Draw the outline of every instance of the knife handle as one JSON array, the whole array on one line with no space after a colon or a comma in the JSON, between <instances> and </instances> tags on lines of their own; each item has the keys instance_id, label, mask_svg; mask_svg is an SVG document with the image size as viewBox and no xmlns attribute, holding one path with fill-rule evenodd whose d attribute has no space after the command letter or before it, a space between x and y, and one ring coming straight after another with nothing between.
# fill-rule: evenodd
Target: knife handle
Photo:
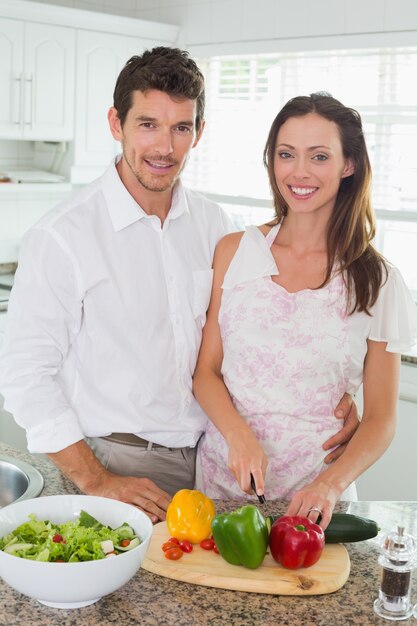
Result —
<instances>
[{"instance_id":1,"label":"knife handle","mask_svg":"<svg viewBox=\"0 0 417 626\"><path fill-rule=\"evenodd\" d=\"M257 496L259 501L261 504L265 504L266 502L264 495L258 495L256 491L256 486L254 478L251 472L250 477L250 483L253 490Z\"/></svg>"}]
</instances>

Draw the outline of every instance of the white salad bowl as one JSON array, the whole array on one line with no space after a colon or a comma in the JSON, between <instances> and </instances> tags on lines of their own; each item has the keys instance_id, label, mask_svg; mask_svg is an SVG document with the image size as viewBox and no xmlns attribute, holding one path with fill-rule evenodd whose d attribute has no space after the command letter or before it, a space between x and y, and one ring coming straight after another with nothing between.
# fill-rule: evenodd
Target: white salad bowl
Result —
<instances>
[{"instance_id":1,"label":"white salad bowl","mask_svg":"<svg viewBox=\"0 0 417 626\"><path fill-rule=\"evenodd\" d=\"M140 567L147 551L153 530L152 522L142 511L128 504L108 498L80 495L57 495L20 501L0 509L0 538L9 533L28 520L28 515L33 514L38 521L47 520L59 524L77 519L82 509L105 525L116 528L126 522L130 525L141 540L140 545L119 555L92 561L69 563L42 562L17 557L0 550L0 575L6 583L23 594L36 599L43 604L56 608L78 608L94 603L104 596L117 590L132 578Z\"/></svg>"}]
</instances>

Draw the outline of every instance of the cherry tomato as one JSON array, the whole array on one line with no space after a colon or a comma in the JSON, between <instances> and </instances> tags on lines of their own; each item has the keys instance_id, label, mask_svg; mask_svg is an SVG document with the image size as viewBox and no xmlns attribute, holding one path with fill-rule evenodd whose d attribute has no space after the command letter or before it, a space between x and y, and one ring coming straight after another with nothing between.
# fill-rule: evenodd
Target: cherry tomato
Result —
<instances>
[{"instance_id":1,"label":"cherry tomato","mask_svg":"<svg viewBox=\"0 0 417 626\"><path fill-rule=\"evenodd\" d=\"M179 545L180 541L178 538L174 537L170 537L168 540L168 542L175 545Z\"/></svg>"},{"instance_id":2,"label":"cherry tomato","mask_svg":"<svg viewBox=\"0 0 417 626\"><path fill-rule=\"evenodd\" d=\"M130 540L128 539L125 539L121 540L119 545L122 547L126 547L130 545Z\"/></svg>"},{"instance_id":3,"label":"cherry tomato","mask_svg":"<svg viewBox=\"0 0 417 626\"><path fill-rule=\"evenodd\" d=\"M213 549L216 554L220 554L220 553L218 548L215 544Z\"/></svg>"},{"instance_id":4,"label":"cherry tomato","mask_svg":"<svg viewBox=\"0 0 417 626\"><path fill-rule=\"evenodd\" d=\"M165 552L165 557L170 560L176 560L180 559L183 555L183 550L182 552L181 548L174 546L176 547L171 547L167 550Z\"/></svg>"},{"instance_id":5,"label":"cherry tomato","mask_svg":"<svg viewBox=\"0 0 417 626\"><path fill-rule=\"evenodd\" d=\"M52 541L56 543L60 543L64 542L64 539L62 535L60 534L55 534L52 539Z\"/></svg>"},{"instance_id":6,"label":"cherry tomato","mask_svg":"<svg viewBox=\"0 0 417 626\"><path fill-rule=\"evenodd\" d=\"M177 538L175 537L171 537L161 546L163 551L165 552L169 549L173 547L179 546L180 542L181 541Z\"/></svg>"},{"instance_id":7,"label":"cherry tomato","mask_svg":"<svg viewBox=\"0 0 417 626\"><path fill-rule=\"evenodd\" d=\"M215 543L213 539L212 538L208 538L203 540L200 542L200 547L204 549L205 550L213 550L215 545Z\"/></svg>"},{"instance_id":8,"label":"cherry tomato","mask_svg":"<svg viewBox=\"0 0 417 626\"><path fill-rule=\"evenodd\" d=\"M188 553L190 553L193 549L193 544L189 541L185 540L181 540L179 543L179 546L183 552Z\"/></svg>"}]
</instances>

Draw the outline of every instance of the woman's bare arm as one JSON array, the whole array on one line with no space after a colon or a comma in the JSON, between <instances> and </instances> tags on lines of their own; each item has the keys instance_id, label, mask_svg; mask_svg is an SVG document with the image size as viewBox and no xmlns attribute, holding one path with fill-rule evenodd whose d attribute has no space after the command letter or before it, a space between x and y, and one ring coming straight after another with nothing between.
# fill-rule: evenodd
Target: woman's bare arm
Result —
<instances>
[{"instance_id":1,"label":"woman's bare arm","mask_svg":"<svg viewBox=\"0 0 417 626\"><path fill-rule=\"evenodd\" d=\"M288 508L288 514L307 515L311 508L316 507L323 512L321 525L325 528L329 523L334 505L341 494L350 484L379 458L389 446L395 433L399 381L400 355L386 351L386 343L368 340L368 350L365 361L363 382L364 398L364 407L362 420L356 432L347 445L344 453L331 466L327 468L310 484L295 494ZM310 518L317 519L317 514L311 514Z\"/></svg>"},{"instance_id":2,"label":"woman's bare arm","mask_svg":"<svg viewBox=\"0 0 417 626\"><path fill-rule=\"evenodd\" d=\"M264 479L268 461L253 432L236 410L221 376L221 368L223 357L223 350L218 318L222 294L221 286L226 272L239 244L242 233L234 233L223 238L217 246L214 261L214 274L211 300L204 329L201 347L193 381L193 387L194 395L205 412L226 440L229 448L228 466L235 475L242 490L248 493L252 493L250 485L250 473L253 474L259 495L264 494Z\"/></svg>"}]
</instances>

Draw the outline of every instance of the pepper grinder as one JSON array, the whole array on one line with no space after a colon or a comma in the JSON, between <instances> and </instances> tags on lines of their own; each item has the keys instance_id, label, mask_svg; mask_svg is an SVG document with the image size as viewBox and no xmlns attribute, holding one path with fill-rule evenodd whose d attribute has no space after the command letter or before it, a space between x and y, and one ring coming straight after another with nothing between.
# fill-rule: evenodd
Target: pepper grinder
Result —
<instances>
[{"instance_id":1,"label":"pepper grinder","mask_svg":"<svg viewBox=\"0 0 417 626\"><path fill-rule=\"evenodd\" d=\"M403 620L409 618L413 613L413 606L410 601L411 581L411 573L417 564L417 542L412 536L404 533L404 527L398 526L397 530L388 534L383 542L382 553L377 562L382 566L381 582L378 597L374 603L374 610L380 617L390 620Z\"/></svg>"}]
</instances>

